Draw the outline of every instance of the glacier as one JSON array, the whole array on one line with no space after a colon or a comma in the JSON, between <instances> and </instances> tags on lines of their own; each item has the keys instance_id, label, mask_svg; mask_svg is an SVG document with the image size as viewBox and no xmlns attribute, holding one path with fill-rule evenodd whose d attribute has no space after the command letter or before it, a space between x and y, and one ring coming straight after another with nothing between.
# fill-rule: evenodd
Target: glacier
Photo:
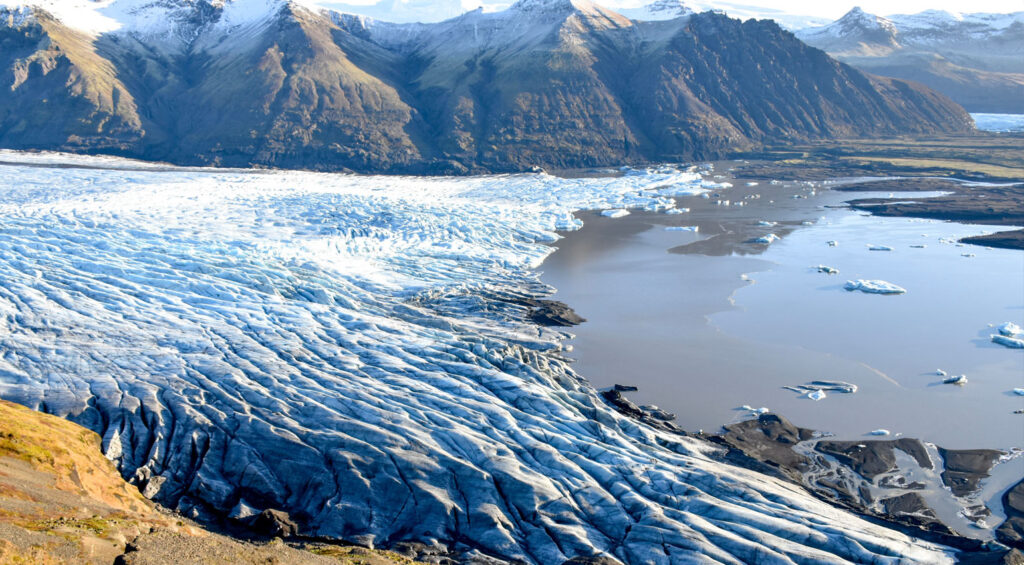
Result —
<instances>
[{"instance_id":1,"label":"glacier","mask_svg":"<svg viewBox=\"0 0 1024 565\"><path fill-rule=\"evenodd\" d=\"M413 540L461 554L549 565L577 556L608 555L629 563L914 563L952 563L954 552L869 522L817 500L798 487L721 461L721 448L699 439L656 429L615 412L561 355L566 334L531 323L526 302L551 294L536 271L561 231L580 228L577 210L657 208L667 185L676 193L701 194L701 175L681 168L629 172L618 178L565 179L539 174L454 178L369 177L305 172L177 169L120 160L0 151L0 397L82 423L102 435L104 453L149 497L197 518L273 508L288 511L304 533L378 547Z\"/></svg>"}]
</instances>

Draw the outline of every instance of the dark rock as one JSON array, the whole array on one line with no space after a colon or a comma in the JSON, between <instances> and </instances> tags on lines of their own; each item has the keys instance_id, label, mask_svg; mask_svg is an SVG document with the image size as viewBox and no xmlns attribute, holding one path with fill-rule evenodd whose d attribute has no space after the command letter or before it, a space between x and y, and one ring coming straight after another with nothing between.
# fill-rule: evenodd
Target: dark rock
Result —
<instances>
[{"instance_id":1,"label":"dark rock","mask_svg":"<svg viewBox=\"0 0 1024 565\"><path fill-rule=\"evenodd\" d=\"M584 557L578 556L562 563L562 565L621 565L621 562L610 557L604 556L590 556Z\"/></svg>"},{"instance_id":2,"label":"dark rock","mask_svg":"<svg viewBox=\"0 0 1024 565\"><path fill-rule=\"evenodd\" d=\"M578 325L586 321L571 308L562 302L547 300L535 300L531 301L533 305L530 311L530 317L536 323L546 326L573 326Z\"/></svg>"},{"instance_id":3,"label":"dark rock","mask_svg":"<svg viewBox=\"0 0 1024 565\"><path fill-rule=\"evenodd\" d=\"M893 449L898 448L912 456L922 468L931 469L932 465L924 447L918 440L907 438L902 438L898 440L886 441L823 441L818 443L815 448L819 452L830 455L851 468L867 480L873 480L878 476L893 470L896 465Z\"/></svg>"},{"instance_id":4,"label":"dark rock","mask_svg":"<svg viewBox=\"0 0 1024 565\"><path fill-rule=\"evenodd\" d=\"M639 390L637 386L630 385L614 384L614 390L620 392L635 392Z\"/></svg>"},{"instance_id":5,"label":"dark rock","mask_svg":"<svg viewBox=\"0 0 1024 565\"><path fill-rule=\"evenodd\" d=\"M1024 565L1024 553L1016 549L1004 550L968 552L962 553L957 556L957 561L959 565Z\"/></svg>"},{"instance_id":6,"label":"dark rock","mask_svg":"<svg viewBox=\"0 0 1024 565\"><path fill-rule=\"evenodd\" d=\"M269 537L276 537L287 538L296 536L298 533L298 525L292 521L288 513L281 511L268 508L252 519L251 528L256 534Z\"/></svg>"},{"instance_id":7,"label":"dark rock","mask_svg":"<svg viewBox=\"0 0 1024 565\"><path fill-rule=\"evenodd\" d=\"M937 521L934 511L928 507L923 498L918 493L907 493L900 496L889 498L882 500L882 504L887 514L896 517L912 517L916 519L925 519L929 522L933 522Z\"/></svg>"},{"instance_id":8,"label":"dark rock","mask_svg":"<svg viewBox=\"0 0 1024 565\"><path fill-rule=\"evenodd\" d=\"M966 450L950 450L939 448L939 452L944 460L944 470L941 476L945 485L952 489L953 493L957 496L966 496L974 492L979 488L981 480L989 476L989 471L1002 455L1000 451L984 449Z\"/></svg>"},{"instance_id":9,"label":"dark rock","mask_svg":"<svg viewBox=\"0 0 1024 565\"><path fill-rule=\"evenodd\" d=\"M727 445L739 450L747 456L784 470L791 476L799 477L799 471L809 463L808 459L792 450L793 445L813 438L813 431L797 427L784 418L774 414L764 414L757 418L726 426L725 433L718 437Z\"/></svg>"},{"instance_id":10,"label":"dark rock","mask_svg":"<svg viewBox=\"0 0 1024 565\"><path fill-rule=\"evenodd\" d=\"M1024 479L1004 494L1002 502L1007 518L1001 526L996 531L997 539L1009 546L1024 550Z\"/></svg>"}]
</instances>

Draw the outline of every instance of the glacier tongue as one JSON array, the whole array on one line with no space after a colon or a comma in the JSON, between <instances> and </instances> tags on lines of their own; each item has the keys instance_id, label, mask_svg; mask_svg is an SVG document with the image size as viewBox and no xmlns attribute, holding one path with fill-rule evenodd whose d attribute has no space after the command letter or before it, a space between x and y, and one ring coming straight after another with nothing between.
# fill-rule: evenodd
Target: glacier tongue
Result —
<instances>
[{"instance_id":1,"label":"glacier tongue","mask_svg":"<svg viewBox=\"0 0 1024 565\"><path fill-rule=\"evenodd\" d=\"M578 228L575 209L649 208L665 185L700 193L698 174L675 170L633 171L618 179L561 179L541 174L460 179L367 177L290 172L164 170L51 167L44 163L108 166L116 160L4 153L0 178L0 396L76 420L103 434L105 453L151 497L188 512L286 509L307 533L380 546L407 539L433 543L534 563L557 563L577 555L608 554L627 562L950 562L950 551L883 528L815 500L798 488L715 460L718 448L702 441L661 432L617 414L559 356L563 334L536 327L516 300L547 294L534 269L550 251L556 229Z\"/></svg>"}]
</instances>

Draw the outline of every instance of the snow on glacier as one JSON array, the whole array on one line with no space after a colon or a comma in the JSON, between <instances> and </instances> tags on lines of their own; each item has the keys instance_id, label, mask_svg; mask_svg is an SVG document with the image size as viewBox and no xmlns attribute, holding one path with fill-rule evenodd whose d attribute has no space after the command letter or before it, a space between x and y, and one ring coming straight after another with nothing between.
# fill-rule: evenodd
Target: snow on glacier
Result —
<instances>
[{"instance_id":1,"label":"snow on glacier","mask_svg":"<svg viewBox=\"0 0 1024 565\"><path fill-rule=\"evenodd\" d=\"M719 462L717 446L653 429L612 411L561 355L564 334L532 325L522 301L550 293L534 269L550 251L556 230L579 228L578 209L649 208L664 190L700 192L700 175L685 171L632 171L619 178L561 179L543 174L464 178L363 177L299 172L157 169L125 161L49 155L43 158L2 152L0 186L0 397L78 421L102 434L104 451L147 495L188 513L286 509L309 533L380 546L405 539L446 544L455 552L472 550L531 563L553 563L598 551L628 562L950 562L950 551L888 530L815 500L793 485Z\"/></svg>"}]
</instances>

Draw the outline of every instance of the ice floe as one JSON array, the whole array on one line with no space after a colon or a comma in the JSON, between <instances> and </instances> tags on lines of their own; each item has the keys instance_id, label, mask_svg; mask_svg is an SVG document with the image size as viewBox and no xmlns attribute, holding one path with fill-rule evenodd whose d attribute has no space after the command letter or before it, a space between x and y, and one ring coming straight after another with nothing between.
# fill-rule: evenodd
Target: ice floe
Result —
<instances>
[{"instance_id":1,"label":"ice floe","mask_svg":"<svg viewBox=\"0 0 1024 565\"><path fill-rule=\"evenodd\" d=\"M966 375L955 375L953 376L949 376L942 380L943 384L949 384L961 386L968 384L968 379Z\"/></svg>"},{"instance_id":2,"label":"ice floe","mask_svg":"<svg viewBox=\"0 0 1024 565\"><path fill-rule=\"evenodd\" d=\"M667 231L677 231L698 232L699 230L699 226L669 226L664 228L666 232Z\"/></svg>"},{"instance_id":3,"label":"ice floe","mask_svg":"<svg viewBox=\"0 0 1024 565\"><path fill-rule=\"evenodd\" d=\"M780 237L772 233L752 239L751 242L755 243L768 245L780 239Z\"/></svg>"},{"instance_id":4,"label":"ice floe","mask_svg":"<svg viewBox=\"0 0 1024 565\"><path fill-rule=\"evenodd\" d=\"M884 429L877 429L870 432L869 431L869 435L876 436L887 436L891 434L890 430Z\"/></svg>"},{"instance_id":5,"label":"ice floe","mask_svg":"<svg viewBox=\"0 0 1024 565\"><path fill-rule=\"evenodd\" d=\"M881 280L871 280L859 279L847 281L844 288L849 291L860 291L865 293L880 294L902 294L907 293L905 289L899 286L889 282Z\"/></svg>"},{"instance_id":6,"label":"ice floe","mask_svg":"<svg viewBox=\"0 0 1024 565\"><path fill-rule=\"evenodd\" d=\"M509 560L545 564L601 553L626 563L713 562L952 562L952 551L860 519L773 478L718 461L719 447L698 439L665 432L617 413L562 357L563 334L532 324L526 302L550 294L535 269L551 251L557 230L578 229L576 211L664 206L662 188L702 193L700 175L671 167L652 171L627 170L617 178L563 179L544 174L452 178L368 177L280 171L142 170L120 160L51 156L56 164L114 164L115 169L0 165L0 396L74 420L100 433L106 455L146 494L192 516L242 514L274 507L301 517L303 533L380 546L404 540L464 547ZM5 151L3 161L19 163L24 155Z\"/></svg>"},{"instance_id":7,"label":"ice floe","mask_svg":"<svg viewBox=\"0 0 1024 565\"><path fill-rule=\"evenodd\" d=\"M893 248L885 245L867 244L868 249L872 251L893 251Z\"/></svg>"},{"instance_id":8,"label":"ice floe","mask_svg":"<svg viewBox=\"0 0 1024 565\"><path fill-rule=\"evenodd\" d=\"M826 391L850 394L856 393L858 387L854 384L842 381L835 381L817 380L804 385L786 386L782 388L796 392L812 400L818 401L826 398Z\"/></svg>"},{"instance_id":9,"label":"ice floe","mask_svg":"<svg viewBox=\"0 0 1024 565\"><path fill-rule=\"evenodd\" d=\"M1024 349L1024 339L1017 337L1012 337L999 334L995 334L991 336L991 342L1013 349Z\"/></svg>"},{"instance_id":10,"label":"ice floe","mask_svg":"<svg viewBox=\"0 0 1024 565\"><path fill-rule=\"evenodd\" d=\"M840 273L838 269L829 266L823 265L819 265L814 267L817 271L817 272L831 275Z\"/></svg>"},{"instance_id":11,"label":"ice floe","mask_svg":"<svg viewBox=\"0 0 1024 565\"><path fill-rule=\"evenodd\" d=\"M1011 337L1019 335L1024 333L1024 329L1012 322L1006 322L997 327L998 332L1002 335Z\"/></svg>"},{"instance_id":12,"label":"ice floe","mask_svg":"<svg viewBox=\"0 0 1024 565\"><path fill-rule=\"evenodd\" d=\"M621 209L608 209L600 212L601 216L612 218L618 218L626 216L630 214L629 210Z\"/></svg>"}]
</instances>

